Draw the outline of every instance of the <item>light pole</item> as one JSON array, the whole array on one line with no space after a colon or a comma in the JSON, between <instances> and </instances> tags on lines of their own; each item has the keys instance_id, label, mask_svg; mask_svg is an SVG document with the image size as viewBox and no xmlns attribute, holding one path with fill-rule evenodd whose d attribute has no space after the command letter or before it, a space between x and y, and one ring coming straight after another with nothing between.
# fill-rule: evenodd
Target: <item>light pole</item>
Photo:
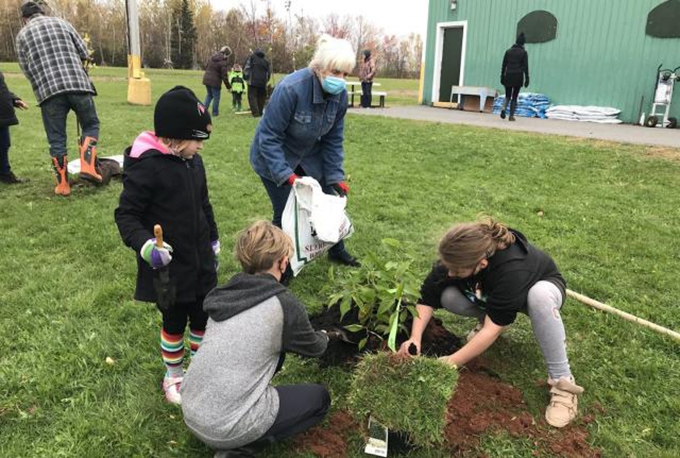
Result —
<instances>
[{"instance_id":1,"label":"light pole","mask_svg":"<svg viewBox=\"0 0 680 458\"><path fill-rule=\"evenodd\" d=\"M292 0L285 0L284 5L287 12L287 22L285 47L286 55L289 51L292 57L293 71L297 70L296 69L294 53L294 46L291 46L290 39L293 35L291 27L291 14L290 12Z\"/></svg>"},{"instance_id":2,"label":"light pole","mask_svg":"<svg viewBox=\"0 0 680 458\"><path fill-rule=\"evenodd\" d=\"M126 0L127 31L128 33L128 95L127 99L129 103L141 105L151 105L151 86L150 81L144 74L141 69L141 53L138 12L137 4L137 0Z\"/></svg>"}]
</instances>

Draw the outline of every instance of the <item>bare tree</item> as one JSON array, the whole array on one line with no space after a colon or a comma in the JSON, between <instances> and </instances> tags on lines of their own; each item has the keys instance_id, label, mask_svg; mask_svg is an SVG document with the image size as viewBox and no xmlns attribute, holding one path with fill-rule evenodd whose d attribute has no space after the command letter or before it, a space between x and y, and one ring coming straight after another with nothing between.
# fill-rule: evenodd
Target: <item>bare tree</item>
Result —
<instances>
[{"instance_id":1,"label":"bare tree","mask_svg":"<svg viewBox=\"0 0 680 458\"><path fill-rule=\"evenodd\" d=\"M196 39L193 55L189 60L202 66L211 55L223 46L228 45L233 51L232 62L243 63L253 49L260 47L265 49L275 72L286 73L307 65L314 52L319 35L323 31L336 37L348 39L356 48L358 60L363 49L371 49L375 55L380 77L417 77L420 69L423 44L420 36L415 34L400 38L389 35L361 16L330 14L320 20L304 15L302 11L293 12L292 0L285 0L285 15L278 16L272 0L243 0L239 6L228 11L216 11L208 0L188 0L187 4L194 19ZM96 61L101 65L127 65L127 50L125 0L36 0L45 4L48 14L63 18L72 23L81 35L89 34ZM183 0L144 0L139 2L142 60L144 67L162 67L168 65L168 60L177 55L185 40L178 15ZM0 4L0 60L16 61L15 38L21 27L20 6L25 0L3 0Z\"/></svg>"},{"instance_id":2,"label":"bare tree","mask_svg":"<svg viewBox=\"0 0 680 458\"><path fill-rule=\"evenodd\" d=\"M331 13L325 17L322 21L325 33L337 38L350 39L353 34L354 28L354 20L348 15L341 17L335 13Z\"/></svg>"}]
</instances>

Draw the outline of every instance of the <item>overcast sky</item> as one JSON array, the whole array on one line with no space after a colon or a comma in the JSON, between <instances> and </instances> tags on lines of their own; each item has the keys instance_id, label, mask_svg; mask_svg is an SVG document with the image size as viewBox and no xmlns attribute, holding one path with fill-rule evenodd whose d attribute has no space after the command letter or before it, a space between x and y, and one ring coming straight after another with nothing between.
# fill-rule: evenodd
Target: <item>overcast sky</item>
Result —
<instances>
[{"instance_id":1,"label":"overcast sky","mask_svg":"<svg viewBox=\"0 0 680 458\"><path fill-rule=\"evenodd\" d=\"M342 16L349 14L353 17L357 15L362 15L373 24L384 29L387 34L406 35L412 32L418 33L424 38L427 22L427 16L428 0L397 1L393 0L291 0L291 14L300 14L320 18L332 13ZM216 9L229 9L240 4L250 5L250 0L209 0ZM270 0L278 15L285 17L285 0ZM256 0L260 13L264 12L266 5L266 0Z\"/></svg>"}]
</instances>

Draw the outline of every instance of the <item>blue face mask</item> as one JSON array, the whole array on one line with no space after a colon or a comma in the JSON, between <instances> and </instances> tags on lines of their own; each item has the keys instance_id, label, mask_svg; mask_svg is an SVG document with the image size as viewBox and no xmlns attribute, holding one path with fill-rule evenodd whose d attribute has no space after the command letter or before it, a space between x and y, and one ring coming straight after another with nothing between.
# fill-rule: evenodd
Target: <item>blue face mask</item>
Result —
<instances>
[{"instance_id":1,"label":"blue face mask","mask_svg":"<svg viewBox=\"0 0 680 458\"><path fill-rule=\"evenodd\" d=\"M344 79L332 76L327 76L322 83L322 87L324 91L332 95L339 95L342 91L346 89L346 83Z\"/></svg>"}]
</instances>

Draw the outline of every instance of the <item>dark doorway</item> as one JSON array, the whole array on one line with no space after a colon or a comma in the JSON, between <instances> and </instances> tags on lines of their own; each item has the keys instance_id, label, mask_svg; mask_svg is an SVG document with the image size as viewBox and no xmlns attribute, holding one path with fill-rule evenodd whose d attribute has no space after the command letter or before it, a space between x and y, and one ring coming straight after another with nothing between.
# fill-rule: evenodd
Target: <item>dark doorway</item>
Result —
<instances>
[{"instance_id":1,"label":"dark doorway","mask_svg":"<svg viewBox=\"0 0 680 458\"><path fill-rule=\"evenodd\" d=\"M462 62L462 53L464 27L452 27L444 29L444 33L441 68L439 97L438 101L447 103L450 99L451 89L452 85L460 85L460 73Z\"/></svg>"}]
</instances>

